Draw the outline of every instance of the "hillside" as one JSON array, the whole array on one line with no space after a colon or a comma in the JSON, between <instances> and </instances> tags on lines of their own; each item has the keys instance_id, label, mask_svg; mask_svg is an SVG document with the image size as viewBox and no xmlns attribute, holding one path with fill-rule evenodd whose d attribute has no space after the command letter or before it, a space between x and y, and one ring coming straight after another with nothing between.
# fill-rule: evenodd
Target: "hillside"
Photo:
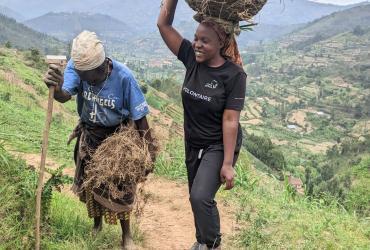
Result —
<instances>
[{"instance_id":1,"label":"hillside","mask_svg":"<svg viewBox=\"0 0 370 250\"><path fill-rule=\"evenodd\" d=\"M56 54L63 53L65 54L67 50L67 46L62 42L45 34L40 33L33 30L17 22L13 19L7 17L3 15L0 15L0 45L9 42L14 47L22 49L35 48L47 54Z\"/></svg>"},{"instance_id":2,"label":"hillside","mask_svg":"<svg viewBox=\"0 0 370 250\"><path fill-rule=\"evenodd\" d=\"M285 170L299 176L309 188L308 192L312 195L321 196L329 193L340 199L346 205L351 192L363 192L362 188L358 191L356 184L369 185L370 178L359 178L356 172L356 166L367 159L370 154L368 147L370 114L369 110L370 96L369 80L370 76L370 43L370 4L339 12L314 22L299 31L293 33L281 41L264 46L248 48L245 58L249 75L249 85L248 100L242 122L249 133L269 138L283 153L287 164ZM370 199L369 194L363 197L367 203ZM316 39L316 34L324 34L320 39ZM342 20L352 18L344 25ZM367 205L365 211L370 211Z\"/></svg>"},{"instance_id":3,"label":"hillside","mask_svg":"<svg viewBox=\"0 0 370 250\"><path fill-rule=\"evenodd\" d=\"M5 6L1 6L0 4L0 14L1 14L7 17L12 18L18 21L19 22L23 21L26 18L19 13Z\"/></svg>"},{"instance_id":4,"label":"hillside","mask_svg":"<svg viewBox=\"0 0 370 250\"><path fill-rule=\"evenodd\" d=\"M272 0L267 2L267 3L261 11L256 17L256 22L267 24L282 25L300 24L309 22L338 11L344 10L353 7L352 5L342 6L330 4L326 4L305 0L284 1L276 0Z\"/></svg>"},{"instance_id":5,"label":"hillside","mask_svg":"<svg viewBox=\"0 0 370 250\"><path fill-rule=\"evenodd\" d=\"M24 24L33 29L65 41L70 41L83 30L88 30L96 32L102 39L117 42L122 42L122 40L126 40L133 36L131 28L124 23L107 15L99 14L79 13L75 12L69 13L56 13L52 12L24 22Z\"/></svg>"},{"instance_id":6,"label":"hillside","mask_svg":"<svg viewBox=\"0 0 370 250\"><path fill-rule=\"evenodd\" d=\"M369 62L368 55L370 48L368 43L370 20L370 4L365 7L358 7L342 12L337 13L310 24L298 32L293 33L281 41L264 47L254 47L247 50L246 59L249 63L248 67L251 77L251 89L249 93L257 103L247 109L251 118L260 118L264 107L273 113L273 109L277 109L275 115L279 113L283 105L286 113L292 112L300 106L310 110L302 113L310 112L315 113L314 109L329 114L334 110L342 114L353 119L356 114L354 110L356 105L363 110L367 94L367 66ZM337 25L345 17L350 15L356 16L355 21L338 30ZM326 38L315 40L315 34L310 32L314 29L324 34L331 34ZM300 121L299 127L307 132L312 132L312 125ZM265 118L269 118L271 114L265 112ZM300 40L305 36L306 42ZM293 105L298 106L292 110ZM267 106L262 107L265 102ZM329 25L328 20L333 24Z\"/></svg>"},{"instance_id":7,"label":"hillside","mask_svg":"<svg viewBox=\"0 0 370 250\"><path fill-rule=\"evenodd\" d=\"M291 46L299 48L303 48L306 43L313 42L318 42L329 38L332 36L345 32L351 31L358 26L364 29L368 28L370 25L370 4L366 4L349 9L345 11L334 13L309 23L298 31L291 34L286 37L285 41Z\"/></svg>"}]
</instances>

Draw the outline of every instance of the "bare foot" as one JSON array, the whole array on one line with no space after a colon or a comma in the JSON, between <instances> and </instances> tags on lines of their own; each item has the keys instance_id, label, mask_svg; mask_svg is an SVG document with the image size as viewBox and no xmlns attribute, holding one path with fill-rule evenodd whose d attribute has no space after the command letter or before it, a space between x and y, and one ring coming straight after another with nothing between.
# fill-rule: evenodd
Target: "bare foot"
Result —
<instances>
[{"instance_id":1,"label":"bare foot","mask_svg":"<svg viewBox=\"0 0 370 250\"><path fill-rule=\"evenodd\" d=\"M122 250L136 250L136 247L131 237L129 236L127 236L122 238L121 247L122 245Z\"/></svg>"}]
</instances>

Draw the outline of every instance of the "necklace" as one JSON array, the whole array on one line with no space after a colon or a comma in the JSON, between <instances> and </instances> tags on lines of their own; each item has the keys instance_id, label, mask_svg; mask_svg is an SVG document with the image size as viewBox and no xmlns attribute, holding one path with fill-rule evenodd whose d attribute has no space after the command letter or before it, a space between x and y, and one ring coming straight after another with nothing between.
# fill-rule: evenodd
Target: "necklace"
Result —
<instances>
[{"instance_id":1,"label":"necklace","mask_svg":"<svg viewBox=\"0 0 370 250\"><path fill-rule=\"evenodd\" d=\"M107 74L101 88L98 92L99 93L94 93L92 85L89 86L89 91L94 94L96 98L95 97L92 103L92 108L90 114L89 112L90 117L89 120L94 123L98 122L97 121L98 110L97 107L97 102L99 102L100 97L99 95L100 93L104 88L108 80L110 75L109 68L109 62L108 65L108 69Z\"/></svg>"},{"instance_id":2,"label":"necklace","mask_svg":"<svg viewBox=\"0 0 370 250\"><path fill-rule=\"evenodd\" d=\"M106 84L108 79L109 79L110 73L111 73L109 69L109 62L106 64L108 65L107 68L107 73L104 80L101 88L98 92L99 93L95 93L95 91L93 89L94 85L88 84L90 85L89 87L89 91L95 95L99 98L99 95L100 93L104 88Z\"/></svg>"},{"instance_id":3,"label":"necklace","mask_svg":"<svg viewBox=\"0 0 370 250\"><path fill-rule=\"evenodd\" d=\"M108 78L106 78L103 83L99 91L96 93L93 88L95 87L92 85L89 86L89 91L95 95L97 97L99 97L99 95L104 88L107 82Z\"/></svg>"}]
</instances>

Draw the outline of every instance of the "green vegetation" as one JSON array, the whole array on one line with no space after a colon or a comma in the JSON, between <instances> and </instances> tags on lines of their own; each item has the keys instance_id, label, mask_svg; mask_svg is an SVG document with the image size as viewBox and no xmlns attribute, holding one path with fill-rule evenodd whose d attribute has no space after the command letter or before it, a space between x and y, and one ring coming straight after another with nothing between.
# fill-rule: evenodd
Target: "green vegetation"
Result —
<instances>
[{"instance_id":1,"label":"green vegetation","mask_svg":"<svg viewBox=\"0 0 370 250\"><path fill-rule=\"evenodd\" d=\"M185 161L185 152L183 144L184 144L182 140L176 138L167 143L164 149L162 155L161 153L156 162L155 170L155 174L160 176L164 176L171 179L186 181L187 179Z\"/></svg>"},{"instance_id":2,"label":"green vegetation","mask_svg":"<svg viewBox=\"0 0 370 250\"><path fill-rule=\"evenodd\" d=\"M0 44L6 44L8 48L13 47L20 49L26 49L35 48L47 54L57 54L61 53L65 54L67 51L67 45L56 39L41 33L35 31L12 19L0 14L0 27L1 33L0 40Z\"/></svg>"},{"instance_id":3,"label":"green vegetation","mask_svg":"<svg viewBox=\"0 0 370 250\"><path fill-rule=\"evenodd\" d=\"M166 94L171 98L176 101L177 105L181 105L181 86L177 80L173 78L167 78L165 79L155 79L150 85L157 90Z\"/></svg>"},{"instance_id":4,"label":"green vegetation","mask_svg":"<svg viewBox=\"0 0 370 250\"><path fill-rule=\"evenodd\" d=\"M240 205L240 209L238 215L239 222L246 226L242 230L236 240L237 243L244 248L259 249L365 249L368 245L370 240L369 235L369 221L363 218L358 218L354 215L344 210L336 201L324 198L311 200L298 196L287 186L283 186L275 180L262 176L254 171L252 167L246 167L240 164L239 167L242 168L243 176L238 176L245 185L238 185L233 192L234 198Z\"/></svg>"},{"instance_id":5,"label":"green vegetation","mask_svg":"<svg viewBox=\"0 0 370 250\"><path fill-rule=\"evenodd\" d=\"M28 53L18 55L10 50L1 50L0 61L0 70L8 74L0 74L0 120L2 125L0 128L0 139L4 141L13 149L19 152L39 152L41 145L41 137L45 119L45 106L47 98L47 89L42 80L42 72L23 63L24 58L27 57ZM77 121L72 111L62 107L61 105L55 104L56 107L60 107L64 112L54 112L54 118L53 128L50 133L49 146L49 153L57 159L69 159L72 154L73 147L66 145L66 139L73 129ZM68 105L74 105L73 102Z\"/></svg>"},{"instance_id":6,"label":"green vegetation","mask_svg":"<svg viewBox=\"0 0 370 250\"><path fill-rule=\"evenodd\" d=\"M247 150L252 154L263 162L272 169L278 171L276 172L280 172L285 169L286 163L284 157L282 153L277 147L273 145L270 139L265 137L245 133L244 140L244 145Z\"/></svg>"},{"instance_id":7,"label":"green vegetation","mask_svg":"<svg viewBox=\"0 0 370 250\"><path fill-rule=\"evenodd\" d=\"M305 171L305 183L307 188L306 192L309 197L314 197L318 198L329 195L334 197L349 211L354 212L360 216L366 217L370 215L370 194L364 190L370 185L369 170L370 136L366 136L361 141L348 138L341 142L341 147L336 145L327 151L326 157L321 160L315 159L311 159L307 164Z\"/></svg>"},{"instance_id":8,"label":"green vegetation","mask_svg":"<svg viewBox=\"0 0 370 250\"><path fill-rule=\"evenodd\" d=\"M27 168L24 162L12 159L6 151L4 150L3 145L0 145L0 201L2 205L0 207L0 215L2 219L0 222L0 229L3 232L0 237L0 248L9 249L9 248L18 249L22 249L25 247L31 247L32 242L28 242L28 239L32 234L34 211L27 208L34 207L35 201L34 192L36 188L36 182L37 176L35 172ZM22 237L25 237L24 242L22 242Z\"/></svg>"}]
</instances>

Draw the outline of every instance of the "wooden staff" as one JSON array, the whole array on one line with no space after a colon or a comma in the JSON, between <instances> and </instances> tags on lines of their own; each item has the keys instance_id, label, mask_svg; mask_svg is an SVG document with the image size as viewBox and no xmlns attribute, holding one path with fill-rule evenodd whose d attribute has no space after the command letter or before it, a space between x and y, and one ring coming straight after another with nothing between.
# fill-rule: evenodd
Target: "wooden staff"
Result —
<instances>
[{"instance_id":1,"label":"wooden staff","mask_svg":"<svg viewBox=\"0 0 370 250\"><path fill-rule=\"evenodd\" d=\"M45 170L45 166L48 144L49 134L52 117L53 103L54 98L55 86L49 86L48 104L47 111L43 135L42 149L41 156L41 160L39 172L38 183L36 194L36 210L35 215L36 219L35 236L35 249L38 250L40 249L41 235L40 231L41 223L41 202L43 187L43 179ZM46 61L49 65L51 64L55 64L59 65L63 69L66 63L66 56L46 56Z\"/></svg>"},{"instance_id":2,"label":"wooden staff","mask_svg":"<svg viewBox=\"0 0 370 250\"><path fill-rule=\"evenodd\" d=\"M45 166L48 144L49 134L52 117L53 103L55 87L50 85L49 90L48 103L47 112L43 134L42 150L41 155L41 160L39 172L38 183L36 194L36 217L35 240L35 249L38 250L40 249L40 235L41 213L41 199L43 187L43 179L45 170Z\"/></svg>"}]
</instances>

